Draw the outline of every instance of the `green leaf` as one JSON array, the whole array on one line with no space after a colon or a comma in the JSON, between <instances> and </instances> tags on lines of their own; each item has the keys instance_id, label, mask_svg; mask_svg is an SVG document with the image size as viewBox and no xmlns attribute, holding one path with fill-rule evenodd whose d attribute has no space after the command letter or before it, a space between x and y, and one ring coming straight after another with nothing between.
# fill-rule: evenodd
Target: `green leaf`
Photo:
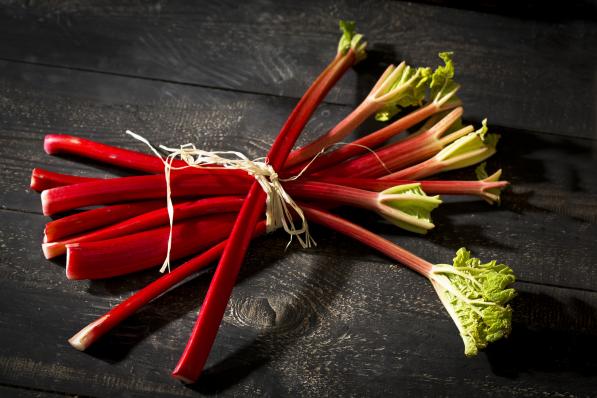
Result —
<instances>
[{"instance_id":1,"label":"green leaf","mask_svg":"<svg viewBox=\"0 0 597 398\"><path fill-rule=\"evenodd\" d=\"M379 193L378 200L380 207L380 213L387 219L399 227L412 232L424 234L430 229L434 227L431 218L431 211L440 205L442 202L439 196L428 196L422 189L420 183L418 183L394 186Z\"/></svg>"},{"instance_id":2,"label":"green leaf","mask_svg":"<svg viewBox=\"0 0 597 398\"><path fill-rule=\"evenodd\" d=\"M338 46L338 53L346 54L346 53L350 48L351 41L355 33L356 23L353 21L339 20L339 26L342 33Z\"/></svg>"},{"instance_id":3,"label":"green leaf","mask_svg":"<svg viewBox=\"0 0 597 398\"><path fill-rule=\"evenodd\" d=\"M363 35L356 33L356 23L353 21L340 20L339 25L342 35L339 41L338 48L338 53L343 55L347 53L350 48L354 49L357 63L366 57L366 47L367 43L363 41Z\"/></svg>"},{"instance_id":4,"label":"green leaf","mask_svg":"<svg viewBox=\"0 0 597 398\"><path fill-rule=\"evenodd\" d=\"M413 74L418 73L418 78L414 84L406 90L402 96L395 101L387 103L381 110L376 113L375 120L384 122L389 120L403 109L410 106L420 106L426 99L428 100L441 102L446 101L453 96L459 85L453 81L454 75L454 67L452 59L453 52L443 52L438 55L444 62L444 66L438 66L432 73L432 69L428 67L420 67L415 70L411 68L409 73ZM399 82L391 88L396 88Z\"/></svg>"},{"instance_id":5,"label":"green leaf","mask_svg":"<svg viewBox=\"0 0 597 398\"><path fill-rule=\"evenodd\" d=\"M508 335L511 329L512 310L507 304L516 294L515 290L508 287L516 280L511 268L503 264L499 264L494 260L484 264L477 258L473 258L468 250L461 248L457 252L452 265L443 264L435 265L432 269L430 278L440 298L459 330L465 346L465 352L467 356L476 355L479 349L485 348L489 342L495 341Z\"/></svg>"},{"instance_id":6,"label":"green leaf","mask_svg":"<svg viewBox=\"0 0 597 398\"><path fill-rule=\"evenodd\" d=\"M431 76L431 81L429 85L430 89L430 97L434 99L434 100L441 96L445 95L458 88L458 84L452 80L455 74L453 61L452 58L453 52L442 52L438 55L444 62L444 66L438 66Z\"/></svg>"},{"instance_id":7,"label":"green leaf","mask_svg":"<svg viewBox=\"0 0 597 398\"><path fill-rule=\"evenodd\" d=\"M483 180L486 178L488 178L488 175L486 171L486 162L483 162L477 166L475 170L475 174L478 180Z\"/></svg>"},{"instance_id":8,"label":"green leaf","mask_svg":"<svg viewBox=\"0 0 597 398\"><path fill-rule=\"evenodd\" d=\"M397 90L412 78L416 76L415 80L406 87L402 87L402 91L399 96L386 103L382 109L376 113L375 118L378 121L387 121L404 108L412 106L418 106L422 105L426 98L426 94L428 86L428 82L431 72L430 68L421 68L414 69L407 66L398 80L392 85L388 91Z\"/></svg>"}]
</instances>

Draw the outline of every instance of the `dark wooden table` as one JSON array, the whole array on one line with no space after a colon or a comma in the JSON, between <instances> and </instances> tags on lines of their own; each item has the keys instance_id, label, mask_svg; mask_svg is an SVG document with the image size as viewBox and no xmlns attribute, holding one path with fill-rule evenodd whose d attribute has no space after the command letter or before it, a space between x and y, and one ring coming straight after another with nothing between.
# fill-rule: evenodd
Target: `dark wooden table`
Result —
<instances>
[{"instance_id":1,"label":"dark wooden table","mask_svg":"<svg viewBox=\"0 0 597 398\"><path fill-rule=\"evenodd\" d=\"M4 2L0 10L0 207L0 397L118 396L474 396L596 396L597 388L597 165L596 156L597 30L595 6L587 2L555 8L536 1L517 8L486 1L473 10L426 3L385 2L289 1L253 2L113 1L91 2ZM399 231L362 212L347 215L433 262L445 262L464 244L482 258L497 258L513 267L518 277L512 335L471 359L465 358L459 335L427 280L348 239L315 226L316 250L284 249L287 238L281 233L262 238L252 245L202 381L187 387L168 377L185 343L210 280L209 271L154 302L85 353L73 350L66 341L74 332L156 277L156 271L103 281L75 282L65 279L64 260L44 261L39 245L44 223L38 194L28 191L30 171L35 166L85 175L120 175L116 170L74 159L45 156L42 146L43 135L58 132L78 134L109 143L144 149L123 134L127 128L169 145L191 142L213 149L237 148L254 157L263 156L294 103L336 50L338 18L355 19L370 41L370 58L348 74L317 111L301 142L324 132L362 99L385 64L405 59L412 64L437 64L437 51L454 50L466 119L477 122L487 115L492 129L503 135L498 154L489 163L490 171L500 166L513 185L498 208L476 200L452 200L434 213L437 228L424 238ZM375 123L367 123L358 133L375 129Z\"/></svg>"}]
</instances>

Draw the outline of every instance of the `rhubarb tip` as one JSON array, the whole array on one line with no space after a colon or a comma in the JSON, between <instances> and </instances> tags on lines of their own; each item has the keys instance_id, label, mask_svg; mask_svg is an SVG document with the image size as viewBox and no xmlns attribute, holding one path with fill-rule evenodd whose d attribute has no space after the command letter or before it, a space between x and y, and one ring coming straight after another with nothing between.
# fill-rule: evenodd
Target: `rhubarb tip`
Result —
<instances>
[{"instance_id":1,"label":"rhubarb tip","mask_svg":"<svg viewBox=\"0 0 597 398\"><path fill-rule=\"evenodd\" d=\"M363 35L355 32L356 25L354 21L339 20L339 26L342 33L338 46L338 54L345 55L351 48L355 54L355 64L366 58L366 50L367 42L363 40Z\"/></svg>"}]
</instances>

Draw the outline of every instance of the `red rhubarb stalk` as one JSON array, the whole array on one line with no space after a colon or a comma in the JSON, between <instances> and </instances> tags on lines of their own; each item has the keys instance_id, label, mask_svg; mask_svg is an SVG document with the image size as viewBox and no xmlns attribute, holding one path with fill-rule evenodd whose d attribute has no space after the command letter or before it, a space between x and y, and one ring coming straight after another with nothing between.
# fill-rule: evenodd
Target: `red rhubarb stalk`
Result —
<instances>
[{"instance_id":1,"label":"red rhubarb stalk","mask_svg":"<svg viewBox=\"0 0 597 398\"><path fill-rule=\"evenodd\" d=\"M166 183L163 175L146 175L108 179L54 188L42 192L41 196L44 215L48 215L88 206L102 205L117 202L164 198L166 194ZM179 174L173 171L171 175L172 197L197 196L211 196L235 194L239 192L246 192L252 182L242 170L223 169L219 170L209 169L204 170L199 169L193 174L187 173Z\"/></svg>"},{"instance_id":2,"label":"red rhubarb stalk","mask_svg":"<svg viewBox=\"0 0 597 398\"><path fill-rule=\"evenodd\" d=\"M47 223L44 232L44 242L51 242L80 233L113 224L121 221L159 208L164 206L163 200L157 200L113 205L89 210L70 215Z\"/></svg>"},{"instance_id":3,"label":"red rhubarb stalk","mask_svg":"<svg viewBox=\"0 0 597 398\"><path fill-rule=\"evenodd\" d=\"M166 274L165 274L113 308L105 314L85 327L69 339L69 343L75 348L82 351L86 349L96 341L116 326L129 317L145 305L168 291L182 282L200 270L204 268L218 259L226 246L226 239L209 249L200 255L193 258ZM258 223L253 235L255 237L264 234L266 229L265 222Z\"/></svg>"},{"instance_id":4,"label":"red rhubarb stalk","mask_svg":"<svg viewBox=\"0 0 597 398\"><path fill-rule=\"evenodd\" d=\"M44 190L60 186L69 185L97 180L96 178L77 176L58 173L39 168L34 168L32 172L30 187L33 190L40 192Z\"/></svg>"},{"instance_id":5,"label":"red rhubarb stalk","mask_svg":"<svg viewBox=\"0 0 597 398\"><path fill-rule=\"evenodd\" d=\"M168 210L164 207L137 216L110 226L64 240L56 242L44 243L42 246L45 257L49 259L64 254L68 244L106 240L155 228L169 223ZM179 222L188 219L210 214L236 212L240 209L244 198L236 196L218 196L220 197L209 198L193 201L185 202L174 205L174 222Z\"/></svg>"},{"instance_id":6,"label":"red rhubarb stalk","mask_svg":"<svg viewBox=\"0 0 597 398\"><path fill-rule=\"evenodd\" d=\"M66 275L70 279L91 279L108 278L134 272L153 267L162 263L167 253L167 245L170 227L166 226L142 232L101 241L76 243L67 245ZM235 219L235 214L229 213L197 218L175 224L172 229L172 248L170 252L170 259L175 260L200 251L224 239L229 234Z\"/></svg>"},{"instance_id":7,"label":"red rhubarb stalk","mask_svg":"<svg viewBox=\"0 0 597 398\"><path fill-rule=\"evenodd\" d=\"M121 148L74 136L59 134L51 134L45 136L44 145L44 149L49 155L68 154L79 156L123 168L155 174L164 172L164 165L162 160L155 156L146 154L136 151ZM186 165L183 161L177 160L172 164L177 167Z\"/></svg>"},{"instance_id":8,"label":"red rhubarb stalk","mask_svg":"<svg viewBox=\"0 0 597 398\"><path fill-rule=\"evenodd\" d=\"M251 235L258 219L264 212L266 194L256 181L252 186L240 211L207 293L205 300L190 338L180 360L172 374L176 378L188 383L197 380L202 371L214 341L250 240ZM277 171L283 166L294 144L313 112L338 79L344 74L357 59L357 55L348 42L348 47L340 50L344 56L338 57L333 69L327 70L325 79L312 85L301 99L285 123L268 153L269 164Z\"/></svg>"}]
</instances>

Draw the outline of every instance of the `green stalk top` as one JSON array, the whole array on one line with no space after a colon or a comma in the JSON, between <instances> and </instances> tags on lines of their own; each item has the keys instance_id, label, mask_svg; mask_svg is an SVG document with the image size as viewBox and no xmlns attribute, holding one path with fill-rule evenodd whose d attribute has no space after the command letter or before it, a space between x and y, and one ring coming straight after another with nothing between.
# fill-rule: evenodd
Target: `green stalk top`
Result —
<instances>
[{"instance_id":1,"label":"green stalk top","mask_svg":"<svg viewBox=\"0 0 597 398\"><path fill-rule=\"evenodd\" d=\"M391 86L390 90L394 90L398 87L406 82L412 82L403 91L400 97L394 101L387 103L376 115L376 120L381 121L387 121L402 109L411 106L421 106L426 99L433 102L438 106L441 106L454 96L459 89L459 85L453 81L454 73L454 67L452 59L453 52L441 52L438 56L444 61L445 65L439 66L432 73L432 69L428 67L419 67L415 69L408 67L402 72L402 76Z\"/></svg>"},{"instance_id":2,"label":"green stalk top","mask_svg":"<svg viewBox=\"0 0 597 398\"><path fill-rule=\"evenodd\" d=\"M367 42L363 40L363 35L355 32L356 25L354 21L339 20L339 25L342 35L339 41L337 54L345 55L350 49L353 49L356 58L355 63L359 62L366 58L366 50Z\"/></svg>"},{"instance_id":3,"label":"green stalk top","mask_svg":"<svg viewBox=\"0 0 597 398\"><path fill-rule=\"evenodd\" d=\"M434 158L444 165L443 171L458 169L473 165L483 161L493 155L496 151L496 146L499 139L499 134L488 134L486 118L482 123L482 127L476 131L459 138L436 154Z\"/></svg>"},{"instance_id":4,"label":"green stalk top","mask_svg":"<svg viewBox=\"0 0 597 398\"><path fill-rule=\"evenodd\" d=\"M412 232L423 234L434 227L431 218L431 211L442 203L439 196L427 196L425 192L421 189L421 183L414 183L395 186L379 193L378 196L379 213L391 222L399 227Z\"/></svg>"}]
</instances>

